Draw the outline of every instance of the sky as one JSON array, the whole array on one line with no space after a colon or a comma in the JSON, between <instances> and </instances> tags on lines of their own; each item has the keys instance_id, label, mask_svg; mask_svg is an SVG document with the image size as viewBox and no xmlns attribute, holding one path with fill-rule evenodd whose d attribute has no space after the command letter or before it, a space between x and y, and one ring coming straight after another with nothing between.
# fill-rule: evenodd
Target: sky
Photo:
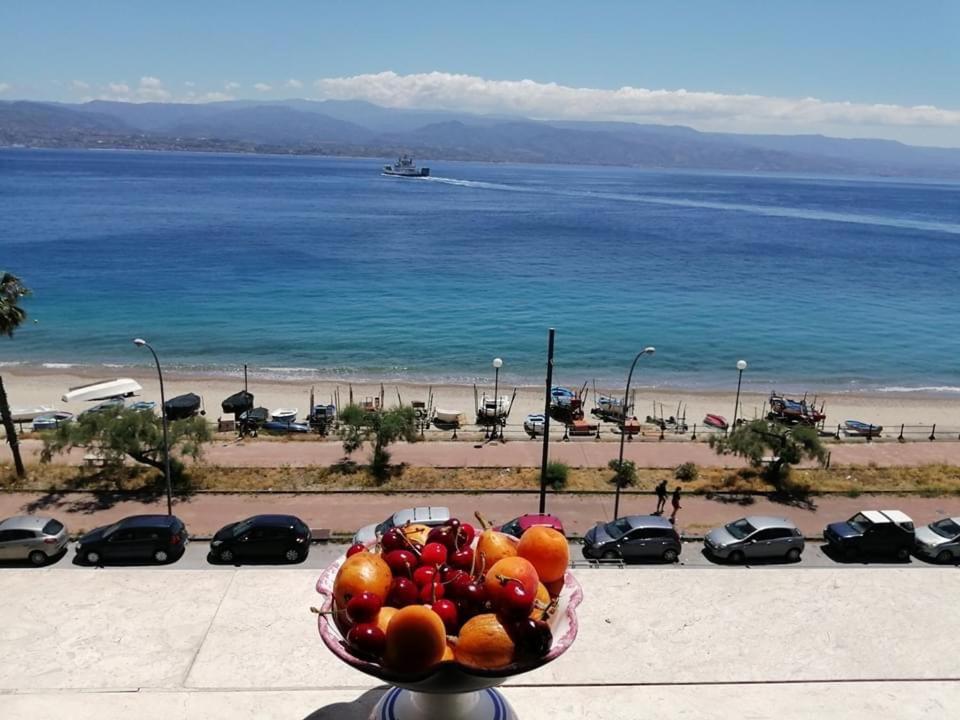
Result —
<instances>
[{"instance_id":1,"label":"sky","mask_svg":"<svg viewBox=\"0 0 960 720\"><path fill-rule=\"evenodd\" d=\"M231 99L360 99L387 106L458 110L549 119L619 120L689 125L698 129L740 132L819 133L845 137L883 137L923 145L960 146L960 0L802 0L673 0L478 2L395 0L252 2L241 0L134 2L111 0L11 0L0 3L0 100L26 99L79 102L102 98L141 102L201 102Z\"/></svg>"}]
</instances>

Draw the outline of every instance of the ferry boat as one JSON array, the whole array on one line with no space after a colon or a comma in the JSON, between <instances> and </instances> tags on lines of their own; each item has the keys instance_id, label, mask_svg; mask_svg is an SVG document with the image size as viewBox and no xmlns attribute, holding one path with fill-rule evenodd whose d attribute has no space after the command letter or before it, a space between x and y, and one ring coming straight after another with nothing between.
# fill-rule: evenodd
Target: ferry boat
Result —
<instances>
[{"instance_id":1,"label":"ferry boat","mask_svg":"<svg viewBox=\"0 0 960 720\"><path fill-rule=\"evenodd\" d=\"M382 175L404 177L428 177L430 172L428 168L417 168L411 155L402 155L393 165L384 165Z\"/></svg>"}]
</instances>

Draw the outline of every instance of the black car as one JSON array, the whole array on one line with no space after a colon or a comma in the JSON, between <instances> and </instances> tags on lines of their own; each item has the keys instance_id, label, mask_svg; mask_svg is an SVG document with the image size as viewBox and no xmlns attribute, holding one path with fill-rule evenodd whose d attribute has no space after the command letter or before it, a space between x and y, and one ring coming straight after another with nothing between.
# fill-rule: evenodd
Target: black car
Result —
<instances>
[{"instance_id":1,"label":"black car","mask_svg":"<svg viewBox=\"0 0 960 720\"><path fill-rule=\"evenodd\" d=\"M599 523L584 534L582 552L586 559L622 560L627 561L647 559L657 559L670 563L676 562L681 551L680 537L669 520L660 516L647 516L635 515L619 518L606 524Z\"/></svg>"},{"instance_id":2,"label":"black car","mask_svg":"<svg viewBox=\"0 0 960 720\"><path fill-rule=\"evenodd\" d=\"M856 514L845 522L833 523L825 527L824 538L830 547L847 560L859 556L881 556L894 557L900 560L907 560L915 543L915 530L913 521L902 512L893 510L878 511L868 510Z\"/></svg>"},{"instance_id":3,"label":"black car","mask_svg":"<svg viewBox=\"0 0 960 720\"><path fill-rule=\"evenodd\" d=\"M219 530L214 536L211 542L211 557L219 561L230 563L241 559L265 561L270 560L283 560L289 562L298 562L307 557L311 540L310 530L302 520L292 515L257 515L236 523L232 523Z\"/></svg>"},{"instance_id":4,"label":"black car","mask_svg":"<svg viewBox=\"0 0 960 720\"><path fill-rule=\"evenodd\" d=\"M165 563L182 556L187 543L187 532L184 523L174 515L138 515L125 518L114 524L98 528L84 535L77 541L76 552L79 559L91 565L98 565L104 562L151 561Z\"/></svg>"}]
</instances>

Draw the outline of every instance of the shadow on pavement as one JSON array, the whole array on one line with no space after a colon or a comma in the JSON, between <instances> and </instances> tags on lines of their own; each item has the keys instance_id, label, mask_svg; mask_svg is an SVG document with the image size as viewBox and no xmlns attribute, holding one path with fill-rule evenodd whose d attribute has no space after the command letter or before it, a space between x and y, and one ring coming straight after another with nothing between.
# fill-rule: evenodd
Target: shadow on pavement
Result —
<instances>
[{"instance_id":1,"label":"shadow on pavement","mask_svg":"<svg viewBox=\"0 0 960 720\"><path fill-rule=\"evenodd\" d=\"M704 548L699 552L702 556L714 565L738 567L759 566L791 566L800 564L802 561L802 554L800 559L793 561L789 560L785 557L779 558L755 559L747 559L743 562L736 563L731 560L717 557L712 554Z\"/></svg>"},{"instance_id":2,"label":"shadow on pavement","mask_svg":"<svg viewBox=\"0 0 960 720\"><path fill-rule=\"evenodd\" d=\"M44 563L40 565L33 564L29 559L17 560L4 560L0 561L0 568L10 568L14 569L23 568L40 568L49 567L59 562L67 553L67 546L57 554L51 557Z\"/></svg>"},{"instance_id":3,"label":"shadow on pavement","mask_svg":"<svg viewBox=\"0 0 960 720\"><path fill-rule=\"evenodd\" d=\"M336 703L318 709L307 716L302 720L368 720L376 704L388 688L376 688L365 692L354 701Z\"/></svg>"},{"instance_id":4,"label":"shadow on pavement","mask_svg":"<svg viewBox=\"0 0 960 720\"><path fill-rule=\"evenodd\" d=\"M843 555L830 544L824 544L819 547L824 555L833 561L839 564L850 565L869 565L873 563L878 563L898 565L910 565L914 559L912 555L903 560L899 560L894 557L882 556L873 556L860 553Z\"/></svg>"},{"instance_id":5,"label":"shadow on pavement","mask_svg":"<svg viewBox=\"0 0 960 720\"><path fill-rule=\"evenodd\" d=\"M706 493L705 498L709 500L724 504L744 506L748 506L753 505L756 501L755 496L750 494L741 494L737 493L725 494Z\"/></svg>"},{"instance_id":6,"label":"shadow on pavement","mask_svg":"<svg viewBox=\"0 0 960 720\"><path fill-rule=\"evenodd\" d=\"M303 564L309 556L308 554L301 557L299 560L292 562L279 557L275 558L237 558L225 562L211 553L206 554L206 562L211 565L223 567L258 566L268 567L277 566L293 566Z\"/></svg>"}]
</instances>

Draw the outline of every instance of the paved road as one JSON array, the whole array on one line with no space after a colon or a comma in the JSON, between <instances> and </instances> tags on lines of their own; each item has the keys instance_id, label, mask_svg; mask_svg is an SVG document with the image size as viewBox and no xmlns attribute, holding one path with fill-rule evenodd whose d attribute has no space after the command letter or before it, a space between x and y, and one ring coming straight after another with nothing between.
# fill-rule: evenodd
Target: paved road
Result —
<instances>
[{"instance_id":1,"label":"paved road","mask_svg":"<svg viewBox=\"0 0 960 720\"><path fill-rule=\"evenodd\" d=\"M205 541L194 541L189 544L183 557L173 563L162 565L150 563L133 566L147 570L248 570L314 569L319 572L330 564L345 551L347 545L336 543L326 543L314 544L307 559L297 564L250 563L236 566L211 563L208 559L209 544ZM832 568L839 567L862 568L906 568L939 570L943 571L960 569L960 565L954 564L943 566L913 557L909 562L837 562L824 553L819 542L808 542L800 563L795 564L775 562L749 564L745 568L752 569L803 568ZM601 570L617 569L714 568L745 569L741 566L714 561L704 554L702 542L684 542L680 561L672 566L654 562L623 565L617 562L591 563L583 560L579 543L570 543L570 555L576 567L588 568L592 567ZM46 567L61 569L95 570L75 561L74 543L70 543L66 553ZM1 563L0 569L28 567L29 563ZM106 566L102 569L122 568L129 569L130 565Z\"/></svg>"},{"instance_id":2,"label":"paved road","mask_svg":"<svg viewBox=\"0 0 960 720\"><path fill-rule=\"evenodd\" d=\"M542 448L541 442L519 440L502 443L436 441L413 443L399 443L391 447L392 462L424 467L540 467ZM344 456L342 445L334 441L297 441L285 442L252 440L226 442L219 440L204 447L204 462L214 466L233 467L327 466L341 461ZM833 465L865 465L873 463L883 467L919 465L937 463L960 465L960 443L955 439L951 441L901 443L891 442L829 444ZM704 442L663 442L650 438L626 443L624 458L635 462L638 467L671 468L688 461L704 467L743 467L745 462L735 456L719 456ZM618 443L579 439L575 441L551 443L550 460L563 462L573 467L606 467L609 461L617 457ZM37 458L42 445L40 440L26 439L20 442L28 462ZM81 465L85 450L77 449L53 459L58 463ZM362 461L369 456L369 449L354 452L353 458Z\"/></svg>"}]
</instances>

